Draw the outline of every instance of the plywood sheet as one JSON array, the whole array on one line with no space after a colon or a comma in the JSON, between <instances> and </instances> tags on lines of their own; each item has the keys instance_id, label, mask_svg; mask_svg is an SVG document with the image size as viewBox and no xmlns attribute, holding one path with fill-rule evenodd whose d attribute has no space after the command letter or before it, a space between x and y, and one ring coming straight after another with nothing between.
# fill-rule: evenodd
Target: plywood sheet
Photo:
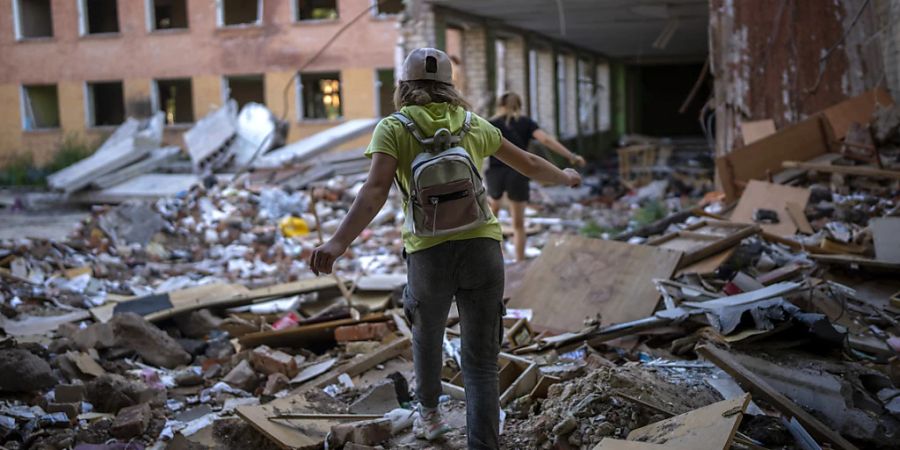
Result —
<instances>
[{"instance_id":1,"label":"plywood sheet","mask_svg":"<svg viewBox=\"0 0 900 450\"><path fill-rule=\"evenodd\" d=\"M716 159L717 173L721 178L728 201L734 201L739 197L742 185L750 180L758 180L767 179L769 173L773 174L782 171L782 161L807 161L828 152L830 148L830 142L822 114L816 115L779 131L772 135L720 157Z\"/></svg>"},{"instance_id":2,"label":"plywood sheet","mask_svg":"<svg viewBox=\"0 0 900 450\"><path fill-rule=\"evenodd\" d=\"M647 317L655 310L658 300L658 294L651 280L655 278L669 278L679 263L681 252L655 247L592 239L579 236L563 236L555 239L544 248L542 255L531 264L518 290L513 295L509 306L513 308L531 308L534 312L533 325L560 331L581 330L585 318L601 314L604 325L622 323Z\"/></svg>"},{"instance_id":3,"label":"plywood sheet","mask_svg":"<svg viewBox=\"0 0 900 450\"><path fill-rule=\"evenodd\" d=\"M802 208L806 206L811 192L807 189L780 185L754 180L750 180L731 217L731 221L743 223L754 223L752 219L754 211L759 208L772 210L778 213L779 223L773 224L759 224L764 231L783 237L794 235L797 231L797 227L786 209L788 203L795 203Z\"/></svg>"},{"instance_id":4,"label":"plywood sheet","mask_svg":"<svg viewBox=\"0 0 900 450\"><path fill-rule=\"evenodd\" d=\"M750 394L744 394L742 396L712 404L632 431L628 436L628 441L640 441L658 444L665 444L667 448L687 448L699 450L724 450L728 449L740 422L742 416L750 401Z\"/></svg>"},{"instance_id":5,"label":"plywood sheet","mask_svg":"<svg viewBox=\"0 0 900 450\"><path fill-rule=\"evenodd\" d=\"M747 145L751 144L776 132L775 124L772 119L767 119L763 120L742 122L741 128L744 144Z\"/></svg>"}]
</instances>

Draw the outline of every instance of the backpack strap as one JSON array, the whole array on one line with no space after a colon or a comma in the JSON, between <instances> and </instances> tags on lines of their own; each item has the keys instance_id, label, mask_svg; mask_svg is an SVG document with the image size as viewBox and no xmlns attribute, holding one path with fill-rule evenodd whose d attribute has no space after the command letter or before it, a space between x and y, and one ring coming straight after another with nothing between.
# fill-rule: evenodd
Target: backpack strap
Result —
<instances>
[{"instance_id":1,"label":"backpack strap","mask_svg":"<svg viewBox=\"0 0 900 450\"><path fill-rule=\"evenodd\" d=\"M432 152L437 149L443 150L460 144L463 138L471 129L472 114L470 111L466 111L464 122L459 132L455 135L451 134L449 130L443 128L436 131L433 137L428 138L424 138L421 132L413 120L401 112L394 112L391 116L400 121L403 126L405 127L422 146L425 151Z\"/></svg>"}]
</instances>

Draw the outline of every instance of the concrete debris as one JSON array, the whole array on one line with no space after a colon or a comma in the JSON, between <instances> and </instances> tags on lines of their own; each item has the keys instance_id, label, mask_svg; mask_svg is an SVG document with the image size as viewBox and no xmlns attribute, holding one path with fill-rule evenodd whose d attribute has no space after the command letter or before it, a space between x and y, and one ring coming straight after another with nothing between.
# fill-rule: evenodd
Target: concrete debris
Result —
<instances>
[{"instance_id":1,"label":"concrete debris","mask_svg":"<svg viewBox=\"0 0 900 450\"><path fill-rule=\"evenodd\" d=\"M58 383L49 364L43 359L24 349L5 349L0 351L0 371L3 375L0 379L0 391L19 392L31 392L43 390L53 386Z\"/></svg>"},{"instance_id":2,"label":"concrete debris","mask_svg":"<svg viewBox=\"0 0 900 450\"><path fill-rule=\"evenodd\" d=\"M896 126L865 141L867 120L833 114L812 116L793 129L745 130L757 154L739 149L715 162L705 139L623 136L618 159L600 160L577 191L531 185L532 200L526 210L527 262L507 265L501 354L498 360L503 445L509 448L623 448L680 443L679 448L884 448L900 429L900 287L895 278L900 155ZM198 122L184 137L191 163L174 147L161 147L158 125L129 120L112 135L89 163L54 175L51 188L69 193L94 184L103 190L79 192L72 200L109 201L120 206L95 206L67 241L19 238L0 241L0 359L0 446L23 449L27 441L66 442L53 448L135 445L157 448L324 448L421 448L411 429L416 404L411 325L401 305L407 274L402 254L402 198L393 191L375 221L334 265L338 278L311 276L306 261L322 235L332 235L363 187L369 162L360 149L330 152L375 127L375 119L352 120L283 147L283 127L263 105L229 102ZM454 308L448 319L441 365L442 409L453 430L446 435L446 448L465 447L465 382L461 368L461 316ZM825 144L822 130L839 131L834 149ZM221 171L249 166L254 170L235 178ZM502 211L498 218L508 236L513 219ZM722 178L725 192L714 192L713 174ZM104 169L95 175L82 172L88 164ZM513 255L512 239L507 239L504 254ZM866 151L836 152L856 145Z\"/></svg>"}]
</instances>

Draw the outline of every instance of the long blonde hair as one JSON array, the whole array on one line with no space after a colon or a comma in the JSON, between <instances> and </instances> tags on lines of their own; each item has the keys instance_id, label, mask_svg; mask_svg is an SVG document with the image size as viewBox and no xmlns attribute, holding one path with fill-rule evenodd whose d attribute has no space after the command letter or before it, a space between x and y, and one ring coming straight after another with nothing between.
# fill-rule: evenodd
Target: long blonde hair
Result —
<instances>
[{"instance_id":1,"label":"long blonde hair","mask_svg":"<svg viewBox=\"0 0 900 450\"><path fill-rule=\"evenodd\" d=\"M507 126L510 126L511 120L521 118L522 102L522 98L517 94L513 92L505 92L500 98L497 105L498 111L492 120L500 118L504 119Z\"/></svg>"},{"instance_id":2,"label":"long blonde hair","mask_svg":"<svg viewBox=\"0 0 900 450\"><path fill-rule=\"evenodd\" d=\"M466 110L471 110L471 106L455 88L454 86L440 82L431 80L416 80L412 81L400 81L394 92L394 107L399 111L403 106L417 105L422 106L432 103L448 103L462 108Z\"/></svg>"}]
</instances>

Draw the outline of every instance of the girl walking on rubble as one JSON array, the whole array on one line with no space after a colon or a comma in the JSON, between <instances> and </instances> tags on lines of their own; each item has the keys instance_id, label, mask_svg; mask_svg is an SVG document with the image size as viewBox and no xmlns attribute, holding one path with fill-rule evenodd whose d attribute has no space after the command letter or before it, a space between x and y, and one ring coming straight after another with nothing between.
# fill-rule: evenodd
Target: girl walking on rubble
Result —
<instances>
[{"instance_id":1,"label":"girl walking on rubble","mask_svg":"<svg viewBox=\"0 0 900 450\"><path fill-rule=\"evenodd\" d=\"M441 392L442 343L450 305L456 299L461 320L462 370L466 385L467 439L469 449L499 449L499 404L497 359L502 331L504 268L500 245L503 236L498 221L489 208L478 168L486 157L494 156L525 176L549 183L576 187L582 180L574 170L562 171L541 158L526 152L502 137L499 131L484 119L468 112L469 106L453 86L450 59L443 51L422 47L410 53L402 68L393 101L399 112L380 121L365 154L373 160L365 184L333 237L311 253L310 266L314 273L331 273L334 263L383 207L395 179L402 194L406 219L402 232L408 270L408 283L404 298L404 309L412 325L418 413L414 427L417 437L434 440L451 430L441 417L438 403Z\"/></svg>"},{"instance_id":2,"label":"girl walking on rubble","mask_svg":"<svg viewBox=\"0 0 900 450\"><path fill-rule=\"evenodd\" d=\"M515 252L517 261L525 260L526 235L524 221L525 206L529 199L529 178L515 170L495 156L491 156L486 176L491 208L495 215L499 213L501 197L506 194L510 204L510 211L513 223ZM586 161L568 149L557 140L545 132L530 118L522 114L522 99L517 93L507 92L500 97L498 104L498 113L489 122L501 131L502 136L519 148L526 149L533 138L566 159L572 165L583 167Z\"/></svg>"}]
</instances>

